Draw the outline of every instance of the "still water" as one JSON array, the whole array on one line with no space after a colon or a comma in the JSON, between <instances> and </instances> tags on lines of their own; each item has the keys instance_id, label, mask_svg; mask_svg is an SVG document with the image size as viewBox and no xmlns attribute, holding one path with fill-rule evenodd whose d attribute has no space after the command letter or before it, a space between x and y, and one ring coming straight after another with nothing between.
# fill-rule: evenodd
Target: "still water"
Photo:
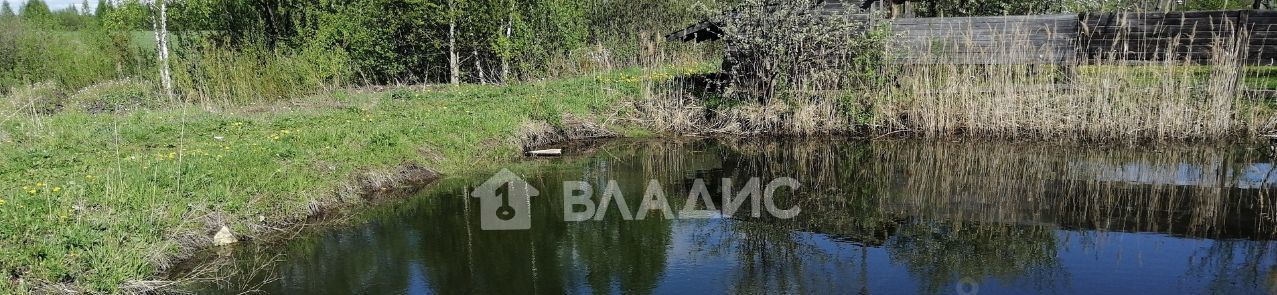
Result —
<instances>
[{"instance_id":1,"label":"still water","mask_svg":"<svg viewBox=\"0 0 1277 295\"><path fill-rule=\"evenodd\" d=\"M358 225L318 231L282 245L245 247L235 253L242 265L262 265L263 260L279 261L204 287L235 294L248 288L275 294L665 293L942 294L1127 294L1208 293L1270 294L1277 291L1277 205L1270 193L1277 182L1271 152L1261 146L1190 146L1122 147L971 142L810 140L686 140L678 141L615 141L572 152L577 155L522 164L512 169L540 193L531 199L530 231L482 231L479 199L465 197L491 174L443 179L409 201L373 211ZM774 200L782 208L797 206L802 212L790 219L751 215L748 201L738 213L707 219L665 219L655 210L644 220L625 221L614 204L603 220L564 222L564 181L583 181L594 185L596 202L608 181L615 180L632 212L640 205L650 180L656 180L675 212L684 206L695 179L705 179L717 209L723 208L721 180L773 179L784 176L800 181L798 190L779 190Z\"/></svg>"}]
</instances>

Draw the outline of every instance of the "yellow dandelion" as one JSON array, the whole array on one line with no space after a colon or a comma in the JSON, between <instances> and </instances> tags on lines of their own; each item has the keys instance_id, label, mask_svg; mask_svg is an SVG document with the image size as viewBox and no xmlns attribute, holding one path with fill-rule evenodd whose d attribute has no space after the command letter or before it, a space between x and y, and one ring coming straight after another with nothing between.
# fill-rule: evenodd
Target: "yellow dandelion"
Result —
<instances>
[{"instance_id":1,"label":"yellow dandelion","mask_svg":"<svg viewBox=\"0 0 1277 295\"><path fill-rule=\"evenodd\" d=\"M36 185L38 187L42 187L46 186L46 184L42 182L37 182Z\"/></svg>"},{"instance_id":2,"label":"yellow dandelion","mask_svg":"<svg viewBox=\"0 0 1277 295\"><path fill-rule=\"evenodd\" d=\"M55 187L51 190L54 192L57 192L61 191L62 188L60 187Z\"/></svg>"},{"instance_id":3,"label":"yellow dandelion","mask_svg":"<svg viewBox=\"0 0 1277 295\"><path fill-rule=\"evenodd\" d=\"M34 194L38 191L34 189L30 189L26 191L30 194Z\"/></svg>"},{"instance_id":4,"label":"yellow dandelion","mask_svg":"<svg viewBox=\"0 0 1277 295\"><path fill-rule=\"evenodd\" d=\"M3 199L0 199L0 206L2 206L8 203L7 202L7 201Z\"/></svg>"}]
</instances>

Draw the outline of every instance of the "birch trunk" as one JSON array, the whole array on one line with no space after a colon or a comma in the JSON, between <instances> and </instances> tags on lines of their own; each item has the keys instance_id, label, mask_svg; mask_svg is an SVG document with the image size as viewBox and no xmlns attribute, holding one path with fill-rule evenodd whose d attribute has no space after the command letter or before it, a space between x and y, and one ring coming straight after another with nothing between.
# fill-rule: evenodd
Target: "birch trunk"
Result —
<instances>
[{"instance_id":1,"label":"birch trunk","mask_svg":"<svg viewBox=\"0 0 1277 295\"><path fill-rule=\"evenodd\" d=\"M449 52L450 74L450 83L454 84L459 84L460 72L459 65L459 58L456 49L456 41L455 37L456 25L456 11L455 0L450 0L449 3Z\"/></svg>"},{"instance_id":2,"label":"birch trunk","mask_svg":"<svg viewBox=\"0 0 1277 295\"><path fill-rule=\"evenodd\" d=\"M503 49L504 53L502 54L501 61L501 72L500 77L501 83L507 83L510 70L509 61L510 49L508 43L513 41L511 40L512 28L512 17L507 23L505 30L505 35L507 42L506 48Z\"/></svg>"},{"instance_id":3,"label":"birch trunk","mask_svg":"<svg viewBox=\"0 0 1277 295\"><path fill-rule=\"evenodd\" d=\"M515 9L513 1L509 1L510 5L508 12L505 30L505 36L506 42L505 42L501 57L501 72L500 77L501 83L507 83L508 81L510 69L509 62L509 57L511 49L509 44L514 41L511 38L512 34L513 20Z\"/></svg>"},{"instance_id":4,"label":"birch trunk","mask_svg":"<svg viewBox=\"0 0 1277 295\"><path fill-rule=\"evenodd\" d=\"M161 84L169 100L174 101L175 97L172 82L169 63L168 36L167 25L166 4L167 0L159 0L151 4L158 7L159 14L158 21L153 13L152 16L152 24L156 39L158 60L160 63L160 74Z\"/></svg>"},{"instance_id":5,"label":"birch trunk","mask_svg":"<svg viewBox=\"0 0 1277 295\"><path fill-rule=\"evenodd\" d=\"M479 56L477 54L477 50L472 51L472 56L474 60L476 70L479 76L479 80L480 84L486 84L486 79L485 74L483 70Z\"/></svg>"}]
</instances>

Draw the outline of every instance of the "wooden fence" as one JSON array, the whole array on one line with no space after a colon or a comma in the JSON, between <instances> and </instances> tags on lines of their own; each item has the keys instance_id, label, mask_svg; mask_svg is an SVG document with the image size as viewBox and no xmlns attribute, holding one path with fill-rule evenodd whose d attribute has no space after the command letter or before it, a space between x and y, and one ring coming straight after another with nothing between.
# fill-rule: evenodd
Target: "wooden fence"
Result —
<instances>
[{"instance_id":1,"label":"wooden fence","mask_svg":"<svg viewBox=\"0 0 1277 295\"><path fill-rule=\"evenodd\" d=\"M893 63L910 64L950 63L955 64L1055 64L1073 60L1076 55L1075 40L1078 34L1078 19L1076 15L1046 15L1034 16L970 17L956 18L909 18L892 20L890 24L892 34L888 48L888 56Z\"/></svg>"},{"instance_id":2,"label":"wooden fence","mask_svg":"<svg viewBox=\"0 0 1277 295\"><path fill-rule=\"evenodd\" d=\"M1200 63L1204 64L1219 60L1237 60L1254 65L1277 65L1277 11L1234 10L1160 13L1102 13L1067 15L897 19L891 22L892 37L888 49L894 63L1002 64L1040 64L1091 63L1107 60L1162 62L1167 61Z\"/></svg>"},{"instance_id":3,"label":"wooden fence","mask_svg":"<svg viewBox=\"0 0 1277 295\"><path fill-rule=\"evenodd\" d=\"M887 46L891 63L901 64L1056 64L1093 63L1105 60L1122 60L1128 62L1161 62L1169 60L1204 64L1223 59L1238 60L1250 65L1277 65L1277 11L1245 10L1158 13L1095 13L1048 15L944 18L904 18L887 20L892 34ZM670 34L666 38L677 41L699 41L716 40L721 37L722 31L712 22L704 22Z\"/></svg>"}]
</instances>

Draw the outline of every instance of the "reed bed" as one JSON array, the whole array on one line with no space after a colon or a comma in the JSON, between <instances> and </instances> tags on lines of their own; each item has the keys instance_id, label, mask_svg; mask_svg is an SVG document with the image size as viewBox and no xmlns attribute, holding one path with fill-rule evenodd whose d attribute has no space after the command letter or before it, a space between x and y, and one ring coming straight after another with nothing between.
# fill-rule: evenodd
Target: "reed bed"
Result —
<instances>
[{"instance_id":1,"label":"reed bed","mask_svg":"<svg viewBox=\"0 0 1277 295\"><path fill-rule=\"evenodd\" d=\"M796 30L792 24L816 21L797 13L778 19L795 19L788 28L769 15L783 12L765 11L733 33L733 25L725 25L727 59L722 88L709 94L697 85L678 82L649 85L642 103L648 120L675 133L776 134L803 135L860 132L872 135L910 133L925 137L959 136L989 138L1138 141L1143 140L1187 140L1253 136L1269 133L1276 122L1272 103L1252 90L1248 78L1267 79L1266 68L1247 65L1249 37L1245 30L1225 29L1209 37L1209 47L1187 39L1172 39L1156 47L1169 48L1152 56L1133 57L1118 46L1098 54L1085 54L1041 44L1042 38L1054 38L1055 32L1011 26L990 36L989 30L972 27L924 42L910 41L879 25L846 25L820 32ZM829 42L830 36L855 36L848 44ZM815 34L822 38L797 38L805 34ZM736 40L735 35L760 38ZM831 46L842 50L812 49Z\"/></svg>"},{"instance_id":2,"label":"reed bed","mask_svg":"<svg viewBox=\"0 0 1277 295\"><path fill-rule=\"evenodd\" d=\"M1070 66L1079 68L1077 75L1070 77L1057 66L1021 65L973 65L937 64L900 66L895 80L898 86L883 88L884 97L875 102L873 125L881 130L909 130L929 137L960 134L980 137L1094 139L1175 139L1216 138L1240 134L1256 134L1264 131L1273 119L1259 99L1245 95L1238 82L1244 68L1238 61L1241 47L1220 38L1211 51L1210 65L1198 65L1186 59L1176 59L1173 53L1163 60L1150 63L1111 58ZM1198 75L1204 67L1209 75ZM1031 50L1027 48L1011 48L1008 50Z\"/></svg>"}]
</instances>

